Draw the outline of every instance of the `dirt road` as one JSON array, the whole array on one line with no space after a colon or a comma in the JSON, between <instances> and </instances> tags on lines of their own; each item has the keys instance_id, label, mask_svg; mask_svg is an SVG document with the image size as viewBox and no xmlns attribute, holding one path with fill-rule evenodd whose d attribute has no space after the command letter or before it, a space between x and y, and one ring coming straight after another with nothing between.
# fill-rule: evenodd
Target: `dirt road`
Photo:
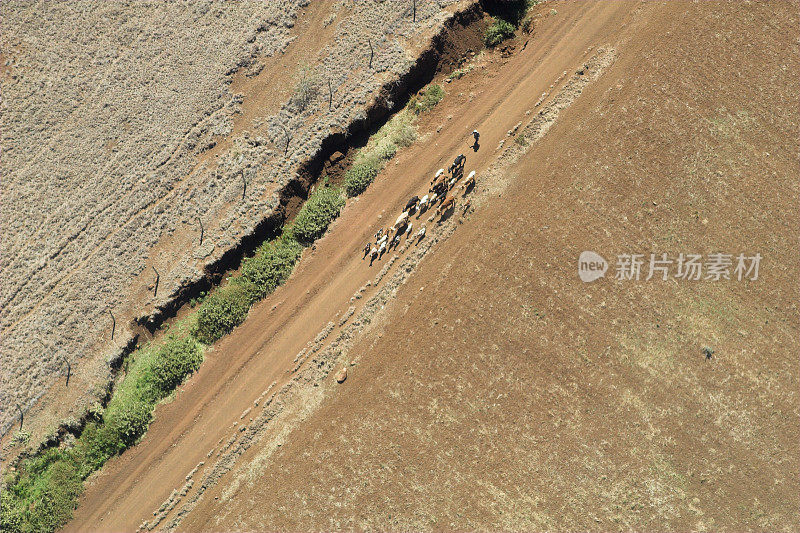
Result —
<instances>
[{"instance_id":1,"label":"dirt road","mask_svg":"<svg viewBox=\"0 0 800 533\"><path fill-rule=\"evenodd\" d=\"M359 358L343 385L329 384L330 393L294 428L257 441L179 526L183 530L606 531L794 531L798 522L800 451L797 284L800 268L797 245L800 105L797 4L782 3L647 2L608 42L617 49L616 61L560 114L552 129L499 178L509 185L466 217L448 240L438 244L385 307L383 319L351 348L348 357ZM646 263L640 280L615 280L616 254L719 253L763 254L759 279L681 280L674 263L668 279L647 279ZM577 278L577 258L583 250L594 250L610 261L607 277L588 284ZM459 117L457 107L441 110Z\"/></svg>"},{"instance_id":2,"label":"dirt road","mask_svg":"<svg viewBox=\"0 0 800 533\"><path fill-rule=\"evenodd\" d=\"M329 384L330 392L299 425L258 441L179 526L183 531L252 530L771 531L794 531L798 522L800 417L798 353L798 177L797 139L800 134L798 16L796 3L647 3L610 42L617 50L616 62L563 111L549 132L501 176L511 183L460 223L451 238L437 245L386 306L383 320L350 349L348 357L359 358L343 385ZM763 254L759 279L681 280L673 263L669 278L647 278L647 263L639 280L615 280L616 254L710 253ZM577 258L583 250L595 250L610 262L606 278L585 284L577 277Z\"/></svg>"},{"instance_id":3,"label":"dirt road","mask_svg":"<svg viewBox=\"0 0 800 533\"><path fill-rule=\"evenodd\" d=\"M435 170L448 164L459 152L467 154L467 170L483 170L496 158L499 141L514 142L507 134L566 71L570 73L581 67L588 48L614 43L619 28L624 26L637 5L628 3L558 3L558 16L544 16L525 50L505 59L494 56L483 74L465 77L446 86L448 95L443 104L420 127L431 135L400 154L364 195L349 204L326 236L305 257L287 284L252 309L248 321L209 352L201 369L184 387L173 402L158 409L155 421L141 444L108 464L89 486L68 530L133 530L149 517L184 481L184 477L221 441L236 431L240 415L272 384L285 382L296 354L327 324L350 307L350 297L378 272L382 262L368 268L359 251L381 225L389 225L409 197L424 191ZM469 134L476 127L481 133L481 149L475 154L468 148Z\"/></svg>"}]
</instances>

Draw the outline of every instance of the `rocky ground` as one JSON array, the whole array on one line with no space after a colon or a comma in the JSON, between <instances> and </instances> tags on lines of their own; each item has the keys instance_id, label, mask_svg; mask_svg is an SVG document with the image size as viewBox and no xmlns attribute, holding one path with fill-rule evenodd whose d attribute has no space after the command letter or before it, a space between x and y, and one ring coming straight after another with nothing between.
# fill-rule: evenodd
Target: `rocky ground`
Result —
<instances>
[{"instance_id":1,"label":"rocky ground","mask_svg":"<svg viewBox=\"0 0 800 533\"><path fill-rule=\"evenodd\" d=\"M150 314L168 302L181 286L202 276L204 266L220 258L278 206L277 191L294 176L297 165L314 154L331 131L341 131L360 118L382 84L407 71L414 60L413 41L445 20L449 2L421 3L412 24L409 6L399 2L328 1L308 6L307 0L254 3L198 2L187 5L133 2L111 3L90 0L65 4L38 2L3 2L2 69L2 230L0 306L2 388L0 392L0 425L5 433L16 415L15 403L27 410L64 374L66 361L72 365L72 383L42 408L43 427L51 427L68 414L78 414L108 381L107 358L116 354L135 334L130 320ZM309 13L320 19L313 35L319 36L297 62L278 72L270 69L298 37L293 28ZM270 91L250 97L248 79L270 79ZM311 82L307 100L298 98L296 88L304 77ZM334 97L328 109L328 80ZM116 322L113 341L111 312Z\"/></svg>"}]
</instances>

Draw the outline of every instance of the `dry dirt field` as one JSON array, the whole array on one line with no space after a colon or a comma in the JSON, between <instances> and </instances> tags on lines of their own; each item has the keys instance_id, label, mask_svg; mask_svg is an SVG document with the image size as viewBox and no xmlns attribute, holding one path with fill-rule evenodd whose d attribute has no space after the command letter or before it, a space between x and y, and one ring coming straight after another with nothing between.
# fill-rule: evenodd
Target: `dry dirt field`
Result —
<instances>
[{"instance_id":1,"label":"dry dirt field","mask_svg":"<svg viewBox=\"0 0 800 533\"><path fill-rule=\"evenodd\" d=\"M406 72L416 58L418 40L441 27L456 1L421 2L413 25L405 2L364 3L351 0L177 3L81 1L65 3L14 1L1 3L0 65L2 80L2 186L0 268L0 370L0 428L5 434L16 416L16 402L27 410L26 423L36 438L69 416L78 416L107 386L109 371L106 360L117 355L139 330L131 321L157 313L186 283L193 281L279 207L277 193L294 175L298 165L316 152L325 137L361 119L380 86ZM293 90L305 73L319 88L306 106L298 103ZM65 360L73 364L70 387L64 387ZM375 48L371 68L369 40ZM333 94L329 110L327 81ZM117 319L113 339L111 312ZM205 232L200 246L200 219ZM292 134L287 147L284 129Z\"/></svg>"},{"instance_id":2,"label":"dry dirt field","mask_svg":"<svg viewBox=\"0 0 800 533\"><path fill-rule=\"evenodd\" d=\"M800 520L798 365L798 163L800 43L796 2L547 2L531 38L476 61L476 69L445 87L449 95L421 125L422 139L400 154L363 196L351 203L283 287L252 309L248 321L218 344L172 402L160 407L145 439L92 478L69 530L321 530L344 529L439 530L726 530L795 531ZM460 151L480 178L465 216L463 197L452 216L428 221L429 238L367 267L357 250ZM615 280L618 254L708 254L762 255L758 279L685 280L674 276L641 280ZM610 261L606 277L586 285L577 276L578 255L592 249ZM469 152L465 140L474 126L481 131L481 150ZM332 379L343 366L349 371L343 384Z\"/></svg>"}]
</instances>

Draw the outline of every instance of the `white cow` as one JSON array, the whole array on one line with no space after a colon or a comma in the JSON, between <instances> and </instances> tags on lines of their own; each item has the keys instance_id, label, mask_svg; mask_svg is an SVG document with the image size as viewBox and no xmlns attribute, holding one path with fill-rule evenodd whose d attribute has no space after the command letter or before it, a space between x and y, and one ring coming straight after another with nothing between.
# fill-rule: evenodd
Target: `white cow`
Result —
<instances>
[{"instance_id":1,"label":"white cow","mask_svg":"<svg viewBox=\"0 0 800 533\"><path fill-rule=\"evenodd\" d=\"M426 230L426 226L424 226L420 228L415 237L417 240L417 245L425 236Z\"/></svg>"},{"instance_id":2,"label":"white cow","mask_svg":"<svg viewBox=\"0 0 800 533\"><path fill-rule=\"evenodd\" d=\"M428 207L429 195L427 194L422 197L422 198L419 203L419 207L418 208L420 212L423 212Z\"/></svg>"},{"instance_id":3,"label":"white cow","mask_svg":"<svg viewBox=\"0 0 800 533\"><path fill-rule=\"evenodd\" d=\"M409 217L409 213L406 211L399 216L394 225L395 229L399 227L407 221Z\"/></svg>"},{"instance_id":4,"label":"white cow","mask_svg":"<svg viewBox=\"0 0 800 533\"><path fill-rule=\"evenodd\" d=\"M460 188L465 191L471 187L475 186L475 170L471 171L467 178L463 183Z\"/></svg>"}]
</instances>

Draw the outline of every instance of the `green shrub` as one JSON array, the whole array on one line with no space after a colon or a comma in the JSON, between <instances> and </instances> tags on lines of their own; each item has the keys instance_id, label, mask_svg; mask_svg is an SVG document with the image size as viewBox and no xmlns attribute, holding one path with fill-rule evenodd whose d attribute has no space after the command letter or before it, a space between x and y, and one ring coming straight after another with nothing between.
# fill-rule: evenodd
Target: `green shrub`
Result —
<instances>
[{"instance_id":1,"label":"green shrub","mask_svg":"<svg viewBox=\"0 0 800 533\"><path fill-rule=\"evenodd\" d=\"M359 195L365 190L378 174L381 168L380 163L376 160L368 160L362 163L356 163L346 172L344 180L344 185L346 193L349 197L353 197Z\"/></svg>"},{"instance_id":2,"label":"green shrub","mask_svg":"<svg viewBox=\"0 0 800 533\"><path fill-rule=\"evenodd\" d=\"M498 17L487 29L484 38L486 46L491 47L495 46L514 35L515 28L513 24Z\"/></svg>"},{"instance_id":3,"label":"green shrub","mask_svg":"<svg viewBox=\"0 0 800 533\"><path fill-rule=\"evenodd\" d=\"M198 368L202 360L202 348L192 337L169 335L161 346L142 350L134 361L134 367L120 386L99 419L88 423L72 449L51 448L23 461L17 471L3 486L2 514L0 518L0 528L4 531L32 532L57 530L70 519L78 497L83 489L83 480L99 468L110 458L135 444L145 433L152 420L155 404L170 393L189 374Z\"/></svg>"},{"instance_id":4,"label":"green shrub","mask_svg":"<svg viewBox=\"0 0 800 533\"><path fill-rule=\"evenodd\" d=\"M294 220L291 232L295 239L302 244L309 245L324 234L328 226L338 215L345 202L340 189L332 187L322 186L315 189L304 204Z\"/></svg>"},{"instance_id":5,"label":"green shrub","mask_svg":"<svg viewBox=\"0 0 800 533\"><path fill-rule=\"evenodd\" d=\"M205 344L211 344L243 322L246 317L252 302L243 288L237 284L231 284L218 290L206 298L197 312L197 320L192 330L192 334L201 342Z\"/></svg>"},{"instance_id":6,"label":"green shrub","mask_svg":"<svg viewBox=\"0 0 800 533\"><path fill-rule=\"evenodd\" d=\"M410 116L406 113L399 113L393 120L388 123L388 138L398 147L405 147L409 146L415 142L417 137L417 133Z\"/></svg>"},{"instance_id":7,"label":"green shrub","mask_svg":"<svg viewBox=\"0 0 800 533\"><path fill-rule=\"evenodd\" d=\"M0 495L0 531L7 532L20 532L25 531L24 509L20 503L20 500L11 493L9 488L4 487Z\"/></svg>"},{"instance_id":8,"label":"green shrub","mask_svg":"<svg viewBox=\"0 0 800 533\"><path fill-rule=\"evenodd\" d=\"M135 444L146 431L152 419L152 413L154 405L139 395L127 395L123 396L115 396L111 401L104 417L104 423L99 433L110 446L106 449L111 449L118 453Z\"/></svg>"},{"instance_id":9,"label":"green shrub","mask_svg":"<svg viewBox=\"0 0 800 533\"><path fill-rule=\"evenodd\" d=\"M433 84L426 89L421 96L417 97L417 96L411 98L408 105L409 110L417 115L419 115L428 111L434 107L444 98L445 94L444 90L438 84Z\"/></svg>"},{"instance_id":10,"label":"green shrub","mask_svg":"<svg viewBox=\"0 0 800 533\"><path fill-rule=\"evenodd\" d=\"M153 396L143 398L153 403L167 396L190 374L198 369L203 360L202 350L195 339L188 336L180 337L169 335L163 345L159 347L147 368L139 379L146 383Z\"/></svg>"},{"instance_id":11,"label":"green shrub","mask_svg":"<svg viewBox=\"0 0 800 533\"><path fill-rule=\"evenodd\" d=\"M107 460L121 451L121 447L108 429L104 426L102 422L90 422L86 426L76 444L75 450L76 456L80 458L81 470L81 477L84 478L100 468Z\"/></svg>"},{"instance_id":12,"label":"green shrub","mask_svg":"<svg viewBox=\"0 0 800 533\"><path fill-rule=\"evenodd\" d=\"M372 135L366 146L359 151L355 158L352 166L345 175L344 188L348 197L356 196L362 193L371 183L384 166L386 162L393 158L397 151L402 147L406 147L414 143L417 137L413 113L415 108L422 110L422 103L418 106L413 99L409 104L409 111L403 111L397 114L376 132ZM425 106L432 106L442 98L443 92L440 87L436 86L427 98Z\"/></svg>"},{"instance_id":13,"label":"green shrub","mask_svg":"<svg viewBox=\"0 0 800 533\"><path fill-rule=\"evenodd\" d=\"M379 159L383 162L387 161L394 157L398 149L398 148L392 141L388 140L376 146L374 154Z\"/></svg>"},{"instance_id":14,"label":"green shrub","mask_svg":"<svg viewBox=\"0 0 800 533\"><path fill-rule=\"evenodd\" d=\"M399 147L405 147L411 145L416 139L416 130L413 123L413 115L407 112L401 111L393 117L376 132L372 135L366 147L360 151L356 158L355 163L358 163L370 158L377 158L386 161L392 158Z\"/></svg>"},{"instance_id":15,"label":"green shrub","mask_svg":"<svg viewBox=\"0 0 800 533\"><path fill-rule=\"evenodd\" d=\"M276 287L283 283L289 276L302 251L302 247L293 237L285 236L261 246L253 257L246 259L243 264L241 280L242 285L249 294L250 299L254 301L262 298L274 291Z\"/></svg>"}]
</instances>

